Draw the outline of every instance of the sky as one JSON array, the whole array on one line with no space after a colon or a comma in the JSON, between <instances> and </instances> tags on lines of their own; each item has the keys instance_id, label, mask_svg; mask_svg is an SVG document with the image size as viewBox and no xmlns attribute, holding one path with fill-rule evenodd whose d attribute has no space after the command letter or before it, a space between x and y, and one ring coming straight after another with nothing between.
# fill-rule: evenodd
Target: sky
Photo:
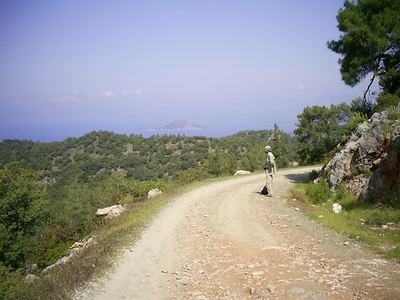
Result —
<instances>
[{"instance_id":1,"label":"sky","mask_svg":"<svg viewBox=\"0 0 400 300\"><path fill-rule=\"evenodd\" d=\"M124 0L0 0L0 139L18 139L44 142L61 141L69 137L79 137L93 131L103 130L123 134L141 134L146 137L156 134L150 130L177 120L185 120L211 129L194 133L211 137L222 137L244 130L274 129L274 123L285 132L292 132L296 127L298 116L308 106L348 103L361 96L368 84L367 80L352 88L342 83L338 61L340 56L327 48L327 40L337 40L341 34L337 28L336 16L345 0Z\"/></svg>"}]
</instances>

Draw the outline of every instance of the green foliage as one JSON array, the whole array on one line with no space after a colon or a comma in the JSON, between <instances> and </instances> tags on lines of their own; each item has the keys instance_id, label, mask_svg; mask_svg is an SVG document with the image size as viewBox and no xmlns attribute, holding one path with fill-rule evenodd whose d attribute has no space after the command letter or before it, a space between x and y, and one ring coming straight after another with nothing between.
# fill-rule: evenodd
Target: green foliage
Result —
<instances>
[{"instance_id":1,"label":"green foliage","mask_svg":"<svg viewBox=\"0 0 400 300\"><path fill-rule=\"evenodd\" d=\"M324 106L305 107L302 114L298 115L299 122L298 127L295 131L298 141L298 155L301 164L310 164L321 163L328 157L339 142L343 135L348 132L348 122L354 116L349 105L344 103L337 105L333 105L329 108Z\"/></svg>"},{"instance_id":2,"label":"green foliage","mask_svg":"<svg viewBox=\"0 0 400 300\"><path fill-rule=\"evenodd\" d=\"M4 266L3 266L0 261L0 299L8 299L12 298L12 295L19 295L19 294L26 286L25 287L22 281L23 279L21 272L11 272Z\"/></svg>"},{"instance_id":3,"label":"green foliage","mask_svg":"<svg viewBox=\"0 0 400 300\"><path fill-rule=\"evenodd\" d=\"M353 106L361 115L350 124L350 129L355 127L358 121L361 121L361 116L370 118L373 112L379 112L385 110L393 106L397 106L400 101L400 24L399 18L400 12L400 2L389 0L364 0L352 1L346 0L344 4L344 8L340 10L337 16L339 30L343 33L337 41L333 40L328 42L328 48L343 56L339 61L343 81L350 86L354 86L363 80L369 73L373 74L370 84L365 92L364 99L357 99ZM377 98L375 106L365 98L369 89L376 76L380 79L379 81L382 91Z\"/></svg>"},{"instance_id":4,"label":"green foliage","mask_svg":"<svg viewBox=\"0 0 400 300\"><path fill-rule=\"evenodd\" d=\"M337 41L333 40L328 42L328 48L343 56L340 60L342 78L345 83L352 86L356 85L370 73L380 77L380 85L386 91L393 94L398 89L400 81L399 67L400 61L399 51L400 47L400 24L399 20L400 10L400 2L391 0L364 0L352 1L346 0L344 4L344 8L339 10L337 17L339 30L343 33Z\"/></svg>"},{"instance_id":5,"label":"green foliage","mask_svg":"<svg viewBox=\"0 0 400 300\"><path fill-rule=\"evenodd\" d=\"M290 162L295 160L297 157L293 155L295 152L292 146L292 141L291 137L286 134L281 130L279 128L277 124L274 125L274 130L272 134L272 138L270 143L269 143L273 150L274 155L276 159L276 163L280 168L284 168L289 166ZM289 155L290 150L293 154Z\"/></svg>"},{"instance_id":6,"label":"green foliage","mask_svg":"<svg viewBox=\"0 0 400 300\"><path fill-rule=\"evenodd\" d=\"M353 131L358 128L359 125L367 120L361 113L357 112L349 122L348 127L348 131Z\"/></svg>"},{"instance_id":7,"label":"green foliage","mask_svg":"<svg viewBox=\"0 0 400 300\"><path fill-rule=\"evenodd\" d=\"M373 110L373 104L372 102L362 98L358 98L353 100L352 101L351 106L351 110L355 113L356 117L357 115L361 117L365 118L365 120L369 119L372 115L374 111Z\"/></svg>"},{"instance_id":8,"label":"green foliage","mask_svg":"<svg viewBox=\"0 0 400 300\"><path fill-rule=\"evenodd\" d=\"M224 160L222 167L222 173L209 168L213 173L230 174L237 168L241 168L253 171L261 169L264 158L261 151L267 143L271 143L275 150L279 167L284 167L295 158L295 138L281 131L277 127L273 130L247 131L240 132L234 135L218 139L198 136L194 137L158 135L147 138L137 135L126 136L103 131L93 132L79 138L70 138L62 142L50 143L36 143L28 141L6 140L0 143L0 163L9 163L16 160L20 162L22 167L42 171L46 180L50 184L49 188L50 198L60 200L75 197L81 200L86 192L79 195L66 194L62 190L71 186L80 187L85 184L89 184L88 193L90 188L97 185L111 177L113 173L118 170L125 172L126 177L141 181L159 180L167 182L175 178L175 175L186 169L203 167L211 159L215 159L216 149L220 148L223 154L219 156Z\"/></svg>"},{"instance_id":9,"label":"green foliage","mask_svg":"<svg viewBox=\"0 0 400 300\"><path fill-rule=\"evenodd\" d=\"M138 237L143 228L171 199L163 195L153 199L131 203L126 206L128 213L123 214L118 218L109 220L105 222L101 222L101 226L96 227L92 232L95 237L95 243L91 244L90 248L86 249L76 256L61 268L54 268L43 276L36 280L31 284L24 283L23 269L17 272L9 272L0 266L0 295L0 299L17 299L21 300L40 299L70 299L76 288L82 286L82 283L89 282L93 277L96 272L100 272L108 268L112 263L113 259L122 246L131 244L132 240Z\"/></svg>"},{"instance_id":10,"label":"green foliage","mask_svg":"<svg viewBox=\"0 0 400 300\"><path fill-rule=\"evenodd\" d=\"M22 168L17 164L1 165L0 174L0 260L4 265L14 268L22 267L27 258L29 251L29 237L35 233L41 224L45 222L46 216L44 208L47 204L47 201L44 186L38 182L42 175L32 170L27 170Z\"/></svg>"},{"instance_id":11,"label":"green foliage","mask_svg":"<svg viewBox=\"0 0 400 300\"><path fill-rule=\"evenodd\" d=\"M177 185L185 185L194 182L202 181L206 179L211 177L211 174L209 173L204 169L194 168L189 168L191 169L184 170L175 175L174 182Z\"/></svg>"},{"instance_id":12,"label":"green foliage","mask_svg":"<svg viewBox=\"0 0 400 300\"><path fill-rule=\"evenodd\" d=\"M365 222L366 224L372 226L380 226L385 225L392 222L395 223L400 223L400 213L393 210L383 209L378 209L380 210L375 210L371 212L367 217L366 215Z\"/></svg>"},{"instance_id":13,"label":"green foliage","mask_svg":"<svg viewBox=\"0 0 400 300\"><path fill-rule=\"evenodd\" d=\"M312 170L309 175L309 178L312 183L315 179L317 179L319 175L319 172L316 170Z\"/></svg>"},{"instance_id":14,"label":"green foliage","mask_svg":"<svg viewBox=\"0 0 400 300\"><path fill-rule=\"evenodd\" d=\"M387 252L387 256L389 259L393 259L398 258L400 257L400 246L392 246L390 250Z\"/></svg>"},{"instance_id":15,"label":"green foliage","mask_svg":"<svg viewBox=\"0 0 400 300\"><path fill-rule=\"evenodd\" d=\"M388 110L389 115L389 119L391 119L393 121L400 120L400 107L398 106L394 107L390 107Z\"/></svg>"},{"instance_id":16,"label":"green foliage","mask_svg":"<svg viewBox=\"0 0 400 300\"><path fill-rule=\"evenodd\" d=\"M321 179L317 185L307 185L306 194L310 203L314 204L318 204L327 202L330 198L332 194L332 192L329 187L328 183L323 179Z\"/></svg>"},{"instance_id":17,"label":"green foliage","mask_svg":"<svg viewBox=\"0 0 400 300\"><path fill-rule=\"evenodd\" d=\"M397 107L400 102L400 89L399 89L393 94L391 94L387 92L383 92L379 94L378 98L376 100L377 103L374 108L374 111L379 112L390 109L393 107Z\"/></svg>"},{"instance_id":18,"label":"green foliage","mask_svg":"<svg viewBox=\"0 0 400 300\"><path fill-rule=\"evenodd\" d=\"M218 177L224 174L228 169L228 165L230 162L230 157L219 147L217 147L214 152L210 155L210 158L206 161L204 165L204 169L210 174L214 176Z\"/></svg>"}]
</instances>

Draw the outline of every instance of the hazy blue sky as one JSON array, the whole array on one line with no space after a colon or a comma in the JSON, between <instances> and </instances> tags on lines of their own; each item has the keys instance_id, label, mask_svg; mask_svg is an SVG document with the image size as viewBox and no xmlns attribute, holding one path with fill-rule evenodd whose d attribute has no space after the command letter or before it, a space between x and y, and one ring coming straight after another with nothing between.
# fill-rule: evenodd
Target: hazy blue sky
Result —
<instances>
[{"instance_id":1,"label":"hazy blue sky","mask_svg":"<svg viewBox=\"0 0 400 300\"><path fill-rule=\"evenodd\" d=\"M1 0L0 5L0 139L27 139L35 141L59 141L71 136L78 137L95 130L105 130L117 133L152 135L156 133L145 131L178 120L185 120L213 128L197 135L224 136L243 130L272 129L275 123L285 132L294 131L298 116L306 106L347 103L363 94L367 81L351 89L341 81L337 55L326 47L326 41L339 38L336 17L338 10L343 6L344 0L166 0L108 0Z\"/></svg>"}]
</instances>

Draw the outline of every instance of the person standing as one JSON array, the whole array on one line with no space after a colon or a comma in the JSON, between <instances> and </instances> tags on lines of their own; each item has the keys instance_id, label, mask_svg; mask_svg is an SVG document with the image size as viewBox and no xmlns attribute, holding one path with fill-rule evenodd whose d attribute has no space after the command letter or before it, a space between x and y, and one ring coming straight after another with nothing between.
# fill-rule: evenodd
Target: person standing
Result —
<instances>
[{"instance_id":1,"label":"person standing","mask_svg":"<svg viewBox=\"0 0 400 300\"><path fill-rule=\"evenodd\" d=\"M276 174L276 169L275 158L272 151L272 147L270 146L266 146L264 151L267 155L266 162L265 170L266 176L266 186L268 190L268 194L265 196L269 197L273 197L273 179L275 172Z\"/></svg>"}]
</instances>

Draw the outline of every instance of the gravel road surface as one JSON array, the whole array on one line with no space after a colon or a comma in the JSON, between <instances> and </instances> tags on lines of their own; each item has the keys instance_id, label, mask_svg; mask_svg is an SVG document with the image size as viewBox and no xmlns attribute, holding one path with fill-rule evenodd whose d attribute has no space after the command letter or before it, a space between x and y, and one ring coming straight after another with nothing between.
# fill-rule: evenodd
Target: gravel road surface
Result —
<instances>
[{"instance_id":1,"label":"gravel road surface","mask_svg":"<svg viewBox=\"0 0 400 300\"><path fill-rule=\"evenodd\" d=\"M327 229L305 217L301 210L288 204L285 196L293 184L307 179L312 168L300 168L278 172L274 181L275 196L271 199L259 194L264 182L264 175L249 175L211 184L184 194L169 204L143 233L140 239L126 249L113 269L103 278L89 284L87 288L76 295L75 300L94 299L98 300L123 299L349 299L400 299L400 268L398 264L381 258L357 243Z\"/></svg>"}]
</instances>

